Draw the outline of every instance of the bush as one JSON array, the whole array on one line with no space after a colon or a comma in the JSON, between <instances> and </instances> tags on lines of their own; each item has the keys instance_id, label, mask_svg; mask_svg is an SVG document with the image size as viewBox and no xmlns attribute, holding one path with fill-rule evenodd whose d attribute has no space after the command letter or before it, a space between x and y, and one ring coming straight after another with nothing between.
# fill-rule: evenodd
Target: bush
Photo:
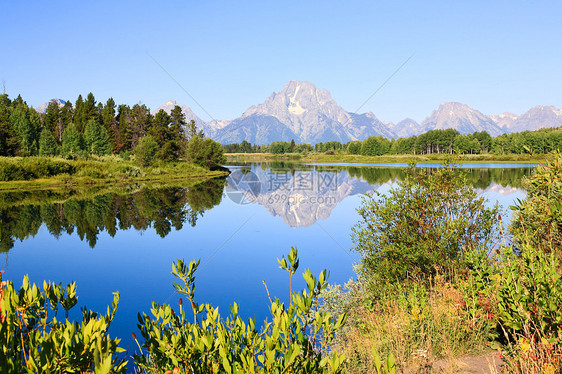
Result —
<instances>
[{"instance_id":1,"label":"bush","mask_svg":"<svg viewBox=\"0 0 562 374\"><path fill-rule=\"evenodd\" d=\"M498 207L486 208L486 199L477 196L476 191L467 182L462 171L450 164L434 170L418 168L412 165L406 171L405 179L385 195L377 193L367 196L358 210L362 220L353 228L352 237L356 250L362 254L361 270L367 278L371 278L375 281L401 281L409 277L424 279L441 271L453 272L462 268L466 253L481 249L486 250L496 240Z\"/></svg>"},{"instance_id":2,"label":"bush","mask_svg":"<svg viewBox=\"0 0 562 374\"><path fill-rule=\"evenodd\" d=\"M114 354L125 351L118 347L119 339L111 339L108 334L108 329L115 315L119 299L119 293L115 293L112 306L105 315L99 315L85 308L82 311L82 322L72 322L68 321L68 312L77 304L76 288L74 283L65 286L44 282L42 292L35 284L31 285L26 275L20 289L16 289L11 281L2 282L0 270L0 349L3 353L0 357L1 373L44 372L58 373L68 372L124 373L126 362L113 358ZM65 318L56 319L59 309L65 310Z\"/></svg>"},{"instance_id":3,"label":"bush","mask_svg":"<svg viewBox=\"0 0 562 374\"><path fill-rule=\"evenodd\" d=\"M27 157L23 158L6 158L0 159L0 181L30 180L33 179L53 176L61 174L72 174L75 170L73 166L69 163L67 161L41 157Z\"/></svg>"},{"instance_id":4,"label":"bush","mask_svg":"<svg viewBox=\"0 0 562 374\"><path fill-rule=\"evenodd\" d=\"M556 153L554 160L544 165L538 166L532 176L525 178L523 184L528 194L525 201L519 201L516 207L512 207L515 211L511 230L519 244L528 244L548 252L553 251L561 255L562 243L562 153Z\"/></svg>"},{"instance_id":5,"label":"bush","mask_svg":"<svg viewBox=\"0 0 562 374\"><path fill-rule=\"evenodd\" d=\"M150 135L148 135L140 139L135 149L135 157L138 163L142 166L148 166L152 164L156 161L156 154L158 150L158 145L155 139Z\"/></svg>"},{"instance_id":6,"label":"bush","mask_svg":"<svg viewBox=\"0 0 562 374\"><path fill-rule=\"evenodd\" d=\"M214 140L207 138L202 138L198 136L193 136L190 140L187 147L187 156L189 161L208 169L212 169L226 163L226 157L224 156L222 146Z\"/></svg>"},{"instance_id":7,"label":"bush","mask_svg":"<svg viewBox=\"0 0 562 374\"><path fill-rule=\"evenodd\" d=\"M221 319L218 309L207 304L199 305L194 302L195 275L199 262L192 261L189 265L179 260L173 266L172 274L181 281L173 284L176 291L188 297L187 308L192 310L193 318L188 318L181 298L179 304L179 312L175 313L170 305L158 305L153 302L152 315L139 315L139 326L143 340L142 347L148 353L141 355L135 355L134 359L140 370L149 373L181 372L210 373L340 373L344 358L336 353L326 354L324 350L330 345L335 332L345 323L345 313L336 321L328 313L316 311L314 307L318 295L326 286L326 271L322 272L317 279L308 270L303 274L308 289L301 292L291 292L291 303L287 307L277 299L271 302L271 321L264 324L261 330L256 329L255 321L251 319L246 323L238 316L238 307L235 303L231 308L232 315L225 320ZM298 267L297 251L293 248L288 257L278 261L283 269L294 275Z\"/></svg>"}]
</instances>

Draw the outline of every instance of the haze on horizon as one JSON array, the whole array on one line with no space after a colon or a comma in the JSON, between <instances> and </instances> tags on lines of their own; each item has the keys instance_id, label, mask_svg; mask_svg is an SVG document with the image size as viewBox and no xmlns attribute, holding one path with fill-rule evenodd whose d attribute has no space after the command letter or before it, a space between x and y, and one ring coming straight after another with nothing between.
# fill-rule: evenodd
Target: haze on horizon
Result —
<instances>
[{"instance_id":1,"label":"haze on horizon","mask_svg":"<svg viewBox=\"0 0 562 374\"><path fill-rule=\"evenodd\" d=\"M441 103L447 101L462 102L489 115L507 111L520 114L536 105L562 106L562 48L561 2L552 1L472 2L467 3L436 1L419 3L414 1L380 2L355 1L343 3L333 1L302 3L291 1L273 3L185 2L98 2L91 4L56 1L47 3L1 2L0 9L4 27L0 65L0 80L5 81L6 91L12 98L20 94L35 107L55 97L74 101L79 94L93 93L100 102L112 96L117 102L132 104L141 101L153 109L171 99L189 106L202 120L219 119L235 119L250 106L259 103L290 80L305 80L330 91L334 99L348 111L354 112L410 55L415 55L359 112L374 112L380 120L396 122L408 117L420 122ZM204 111L154 62L151 56L200 103Z\"/></svg>"}]
</instances>

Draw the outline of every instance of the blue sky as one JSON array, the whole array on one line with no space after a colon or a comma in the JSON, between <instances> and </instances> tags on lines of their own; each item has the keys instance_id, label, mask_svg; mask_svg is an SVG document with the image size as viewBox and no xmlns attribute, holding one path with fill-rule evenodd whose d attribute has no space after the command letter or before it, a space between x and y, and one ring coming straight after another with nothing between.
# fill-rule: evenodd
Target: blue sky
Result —
<instances>
[{"instance_id":1,"label":"blue sky","mask_svg":"<svg viewBox=\"0 0 562 374\"><path fill-rule=\"evenodd\" d=\"M135 104L140 101L153 109L170 99L189 106L204 120L211 119L161 69L149 56L153 56L215 119L234 119L252 105L260 103L290 80L306 80L330 91L335 100L348 111L355 111L410 55L415 55L359 112L373 111L381 120L395 122L408 117L421 121L444 101L460 101L488 115L508 111L520 114L538 104L562 107L562 2L558 1L301 1L272 2L184 1L149 2L133 1L59 2L20 2L0 0L1 39L0 79L5 81L8 94L13 97L20 93L29 104L37 106L53 98L74 99L91 91L100 102L112 97L119 103Z\"/></svg>"}]
</instances>

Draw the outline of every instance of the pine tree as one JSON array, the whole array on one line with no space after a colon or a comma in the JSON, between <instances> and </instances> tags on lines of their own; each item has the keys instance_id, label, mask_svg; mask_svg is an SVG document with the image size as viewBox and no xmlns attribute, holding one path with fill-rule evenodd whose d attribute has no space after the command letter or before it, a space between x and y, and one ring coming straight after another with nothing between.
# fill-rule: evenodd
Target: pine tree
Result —
<instances>
[{"instance_id":1,"label":"pine tree","mask_svg":"<svg viewBox=\"0 0 562 374\"><path fill-rule=\"evenodd\" d=\"M179 143L185 139L184 134L184 128L186 125L185 115L182 111L180 106L176 105L172 110L170 114L171 119L170 128L170 134L171 139ZM196 134L196 127L194 131ZM194 121L192 125L195 125Z\"/></svg>"},{"instance_id":2,"label":"pine tree","mask_svg":"<svg viewBox=\"0 0 562 374\"><path fill-rule=\"evenodd\" d=\"M43 128L47 128L52 133L55 138L61 139L62 135L62 123L61 110L57 101L51 100L48 105L46 109L45 113L43 117Z\"/></svg>"},{"instance_id":3,"label":"pine tree","mask_svg":"<svg viewBox=\"0 0 562 374\"><path fill-rule=\"evenodd\" d=\"M130 116L131 142L131 146L135 147L140 139L146 136L148 129L149 125L152 121L152 117L150 111L146 105L135 104L132 109Z\"/></svg>"},{"instance_id":4,"label":"pine tree","mask_svg":"<svg viewBox=\"0 0 562 374\"><path fill-rule=\"evenodd\" d=\"M196 124L194 120L191 120L187 125L187 138L188 140L195 136L197 136L197 128Z\"/></svg>"},{"instance_id":5,"label":"pine tree","mask_svg":"<svg viewBox=\"0 0 562 374\"><path fill-rule=\"evenodd\" d=\"M149 133L156 141L161 148L170 138L169 130L169 126L171 119L169 115L165 111L161 109L154 117L152 123Z\"/></svg>"},{"instance_id":6,"label":"pine tree","mask_svg":"<svg viewBox=\"0 0 562 374\"><path fill-rule=\"evenodd\" d=\"M16 133L10 121L10 115L12 110L11 106L11 102L7 94L2 94L0 97L0 156L14 156L17 148L17 140Z\"/></svg>"},{"instance_id":7,"label":"pine tree","mask_svg":"<svg viewBox=\"0 0 562 374\"><path fill-rule=\"evenodd\" d=\"M59 144L62 140L62 135L64 131L72 122L73 115L74 111L71 101L66 101L64 105L60 110L60 116L61 120L60 122L60 126L57 130L57 134L55 137Z\"/></svg>"},{"instance_id":8,"label":"pine tree","mask_svg":"<svg viewBox=\"0 0 562 374\"><path fill-rule=\"evenodd\" d=\"M106 155L111 153L111 145L105 127L101 126L96 120L90 119L86 126L85 132L85 136L86 151L90 154L94 154L99 156Z\"/></svg>"},{"instance_id":9,"label":"pine tree","mask_svg":"<svg viewBox=\"0 0 562 374\"><path fill-rule=\"evenodd\" d=\"M82 96L83 95L79 95L75 103L74 110L73 120L72 123L74 123L78 132L83 132L85 125L86 120L84 102Z\"/></svg>"},{"instance_id":10,"label":"pine tree","mask_svg":"<svg viewBox=\"0 0 562 374\"><path fill-rule=\"evenodd\" d=\"M34 123L30 120L27 107L19 103L13 111L10 117L10 121L16 131L19 142L19 155L28 156L36 154L37 148L37 132L36 123Z\"/></svg>"},{"instance_id":11,"label":"pine tree","mask_svg":"<svg viewBox=\"0 0 562 374\"><path fill-rule=\"evenodd\" d=\"M43 128L40 135L39 144L39 156L53 156L58 154L58 146L56 141L51 132L47 128Z\"/></svg>"},{"instance_id":12,"label":"pine tree","mask_svg":"<svg viewBox=\"0 0 562 374\"><path fill-rule=\"evenodd\" d=\"M115 102L113 98L109 98L101 111L102 122L108 135L113 148L115 148L116 142L116 133L118 130L116 118L116 113L115 108L116 110Z\"/></svg>"},{"instance_id":13,"label":"pine tree","mask_svg":"<svg viewBox=\"0 0 562 374\"><path fill-rule=\"evenodd\" d=\"M131 149L131 137L130 114L131 110L127 105L121 104L118 108L118 113L116 118L118 125L118 131L116 135L117 138L115 150L116 152L120 152L122 150L127 150Z\"/></svg>"},{"instance_id":14,"label":"pine tree","mask_svg":"<svg viewBox=\"0 0 562 374\"><path fill-rule=\"evenodd\" d=\"M94 95L90 92L87 96L86 100L84 102L84 126L86 125L88 121L92 119L97 120L99 119L99 114L96 102Z\"/></svg>"},{"instance_id":15,"label":"pine tree","mask_svg":"<svg viewBox=\"0 0 562 374\"><path fill-rule=\"evenodd\" d=\"M66 156L79 153L83 150L83 145L82 147L83 142L82 137L74 123L71 123L65 130L63 134L62 141L62 153Z\"/></svg>"}]
</instances>

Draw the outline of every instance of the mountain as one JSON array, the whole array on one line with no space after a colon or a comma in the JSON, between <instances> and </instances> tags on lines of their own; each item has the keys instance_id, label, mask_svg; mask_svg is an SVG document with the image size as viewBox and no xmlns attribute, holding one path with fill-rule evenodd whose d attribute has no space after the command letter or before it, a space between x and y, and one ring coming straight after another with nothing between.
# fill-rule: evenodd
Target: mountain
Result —
<instances>
[{"instance_id":1,"label":"mountain","mask_svg":"<svg viewBox=\"0 0 562 374\"><path fill-rule=\"evenodd\" d=\"M196 115L191 109L191 108L185 105L179 105L184 115L187 122L194 120L198 127L202 126L206 123ZM178 105L175 100L170 100L157 108L153 112L154 115L161 110L163 110L168 114L170 114L174 107Z\"/></svg>"},{"instance_id":2,"label":"mountain","mask_svg":"<svg viewBox=\"0 0 562 374\"><path fill-rule=\"evenodd\" d=\"M471 134L475 132L487 131L492 137L497 136L503 133L502 129L489 117L476 110L473 109L464 104L453 102L447 102L440 105L438 109L432 112L433 113L421 123L422 133L436 129L448 129L450 128L458 130L461 134Z\"/></svg>"},{"instance_id":3,"label":"mountain","mask_svg":"<svg viewBox=\"0 0 562 374\"><path fill-rule=\"evenodd\" d=\"M515 119L507 132L519 132L527 130L532 131L547 127L558 127L562 126L562 109L557 109L553 106L535 106L525 113Z\"/></svg>"},{"instance_id":4,"label":"mountain","mask_svg":"<svg viewBox=\"0 0 562 374\"><path fill-rule=\"evenodd\" d=\"M393 133L396 137L408 137L414 135L418 135L424 132L421 125L414 120L409 118L407 118L395 124L396 125L392 124L390 128Z\"/></svg>"},{"instance_id":5,"label":"mountain","mask_svg":"<svg viewBox=\"0 0 562 374\"><path fill-rule=\"evenodd\" d=\"M290 81L278 92L274 92L262 103L248 108L238 119L204 122L186 106L181 106L188 120L194 119L198 127L208 136L224 144L239 143L245 140L254 144L269 144L274 141L294 141L314 144L320 142L334 141L347 142L351 140L362 140L372 136L382 136L388 138L408 137L421 134L433 129L455 129L464 134L485 131L494 137L506 133L562 126L562 110L551 106L536 106L520 116L510 113L488 116L464 104L456 102L446 102L442 104L420 123L408 118L395 124L382 122L372 112L360 114L345 111L333 98L327 90L317 88L314 84L304 81ZM163 109L169 112L178 103L170 101L157 109Z\"/></svg>"},{"instance_id":6,"label":"mountain","mask_svg":"<svg viewBox=\"0 0 562 374\"><path fill-rule=\"evenodd\" d=\"M48 106L50 102L54 102L53 101L57 103L59 107L61 107L65 105L66 101L61 99L53 99L48 102L42 104L37 107L36 110L39 113L45 113Z\"/></svg>"},{"instance_id":7,"label":"mountain","mask_svg":"<svg viewBox=\"0 0 562 374\"><path fill-rule=\"evenodd\" d=\"M259 144L267 144L277 140L288 141L292 139L298 142L315 143L337 140L343 142L365 138L374 135L392 137L393 133L389 130L388 126L379 121L373 113L359 114L347 112L335 102L328 91L324 89L319 89L310 82L290 81L278 92L273 93L261 104L249 108L243 115L216 132L215 140L224 143L241 142L242 140L253 141Z\"/></svg>"}]
</instances>

